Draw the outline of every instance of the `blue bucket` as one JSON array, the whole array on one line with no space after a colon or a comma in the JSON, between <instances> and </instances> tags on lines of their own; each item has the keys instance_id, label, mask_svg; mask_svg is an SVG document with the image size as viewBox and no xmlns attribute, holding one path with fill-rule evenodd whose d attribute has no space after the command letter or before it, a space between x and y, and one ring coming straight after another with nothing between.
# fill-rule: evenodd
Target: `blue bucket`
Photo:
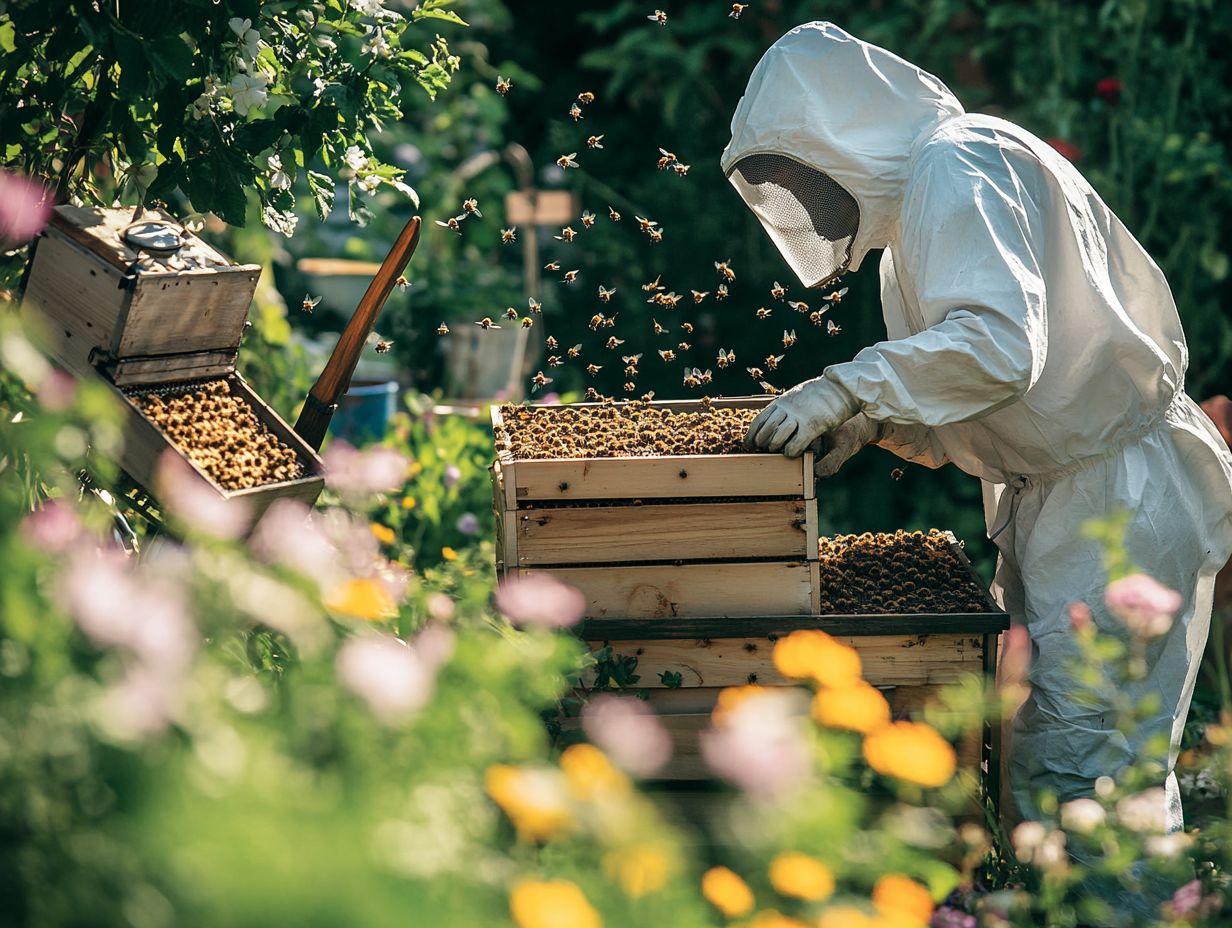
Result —
<instances>
[{"instance_id":1,"label":"blue bucket","mask_svg":"<svg viewBox=\"0 0 1232 928\"><path fill-rule=\"evenodd\" d=\"M371 384L352 385L341 401L331 421L330 434L356 445L381 439L385 433L391 418L395 412L400 388L397 380Z\"/></svg>"}]
</instances>

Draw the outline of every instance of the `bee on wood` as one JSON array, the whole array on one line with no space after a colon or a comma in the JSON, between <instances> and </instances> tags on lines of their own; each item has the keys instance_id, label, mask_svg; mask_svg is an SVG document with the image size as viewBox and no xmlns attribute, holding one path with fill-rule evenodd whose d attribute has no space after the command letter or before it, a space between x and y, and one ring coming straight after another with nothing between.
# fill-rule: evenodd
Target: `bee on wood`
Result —
<instances>
[{"instance_id":1,"label":"bee on wood","mask_svg":"<svg viewBox=\"0 0 1232 928\"><path fill-rule=\"evenodd\" d=\"M610 336L604 346L608 349L614 349L625 343L625 341L614 336Z\"/></svg>"},{"instance_id":2,"label":"bee on wood","mask_svg":"<svg viewBox=\"0 0 1232 928\"><path fill-rule=\"evenodd\" d=\"M717 360L717 365L721 370L736 362L736 355L734 351L726 351L720 347Z\"/></svg>"},{"instance_id":3,"label":"bee on wood","mask_svg":"<svg viewBox=\"0 0 1232 928\"><path fill-rule=\"evenodd\" d=\"M683 341L678 344L677 349L678 351L683 352L690 350L691 346L688 342Z\"/></svg>"},{"instance_id":4,"label":"bee on wood","mask_svg":"<svg viewBox=\"0 0 1232 928\"><path fill-rule=\"evenodd\" d=\"M708 409L712 407L712 401L711 397L707 396L702 396L699 401L702 407Z\"/></svg>"},{"instance_id":5,"label":"bee on wood","mask_svg":"<svg viewBox=\"0 0 1232 928\"><path fill-rule=\"evenodd\" d=\"M703 302L705 298L709 295L710 291L703 291L691 290L692 297L695 304L699 304Z\"/></svg>"},{"instance_id":6,"label":"bee on wood","mask_svg":"<svg viewBox=\"0 0 1232 928\"><path fill-rule=\"evenodd\" d=\"M583 118L583 115L581 107L576 101L570 106L569 114L573 119L576 122Z\"/></svg>"},{"instance_id":7,"label":"bee on wood","mask_svg":"<svg viewBox=\"0 0 1232 928\"><path fill-rule=\"evenodd\" d=\"M563 169L576 168L580 167L576 160L576 152L560 156L556 162L557 166Z\"/></svg>"},{"instance_id":8,"label":"bee on wood","mask_svg":"<svg viewBox=\"0 0 1232 928\"><path fill-rule=\"evenodd\" d=\"M656 9L653 13L648 16L647 19L658 24L664 27L667 23L668 18L666 13L662 10Z\"/></svg>"},{"instance_id":9,"label":"bee on wood","mask_svg":"<svg viewBox=\"0 0 1232 928\"><path fill-rule=\"evenodd\" d=\"M444 321L436 328L436 334L439 336L444 336L449 334L450 330L448 326Z\"/></svg>"},{"instance_id":10,"label":"bee on wood","mask_svg":"<svg viewBox=\"0 0 1232 928\"><path fill-rule=\"evenodd\" d=\"M749 367L745 369L753 380L760 380L764 375L761 369L756 367Z\"/></svg>"},{"instance_id":11,"label":"bee on wood","mask_svg":"<svg viewBox=\"0 0 1232 928\"><path fill-rule=\"evenodd\" d=\"M694 328L693 324L688 322L681 323L681 329L687 334L691 334L694 332Z\"/></svg>"},{"instance_id":12,"label":"bee on wood","mask_svg":"<svg viewBox=\"0 0 1232 928\"><path fill-rule=\"evenodd\" d=\"M451 217L447 220L435 220L436 225L449 229L459 235L462 235L461 222L467 216L465 214L455 217Z\"/></svg>"},{"instance_id":13,"label":"bee on wood","mask_svg":"<svg viewBox=\"0 0 1232 928\"><path fill-rule=\"evenodd\" d=\"M592 363L587 365L586 371L589 375L594 376L602 369L602 365Z\"/></svg>"},{"instance_id":14,"label":"bee on wood","mask_svg":"<svg viewBox=\"0 0 1232 928\"><path fill-rule=\"evenodd\" d=\"M714 262L714 266L720 277L723 281L729 283L734 282L736 276L734 271L730 266L730 259Z\"/></svg>"},{"instance_id":15,"label":"bee on wood","mask_svg":"<svg viewBox=\"0 0 1232 928\"><path fill-rule=\"evenodd\" d=\"M825 296L824 299L829 302L836 303L841 303L843 298L847 293L850 287L843 287L842 289L833 292Z\"/></svg>"},{"instance_id":16,"label":"bee on wood","mask_svg":"<svg viewBox=\"0 0 1232 928\"><path fill-rule=\"evenodd\" d=\"M516 227L512 227L505 229L501 229L500 234L502 244L510 244L516 242Z\"/></svg>"},{"instance_id":17,"label":"bee on wood","mask_svg":"<svg viewBox=\"0 0 1232 928\"><path fill-rule=\"evenodd\" d=\"M758 383L765 393L769 395L777 395L783 392L782 390L763 380Z\"/></svg>"},{"instance_id":18,"label":"bee on wood","mask_svg":"<svg viewBox=\"0 0 1232 928\"><path fill-rule=\"evenodd\" d=\"M500 329L501 326L493 322L490 317L484 317L483 319L475 323L477 325L486 330L495 329Z\"/></svg>"},{"instance_id":19,"label":"bee on wood","mask_svg":"<svg viewBox=\"0 0 1232 928\"><path fill-rule=\"evenodd\" d=\"M657 335L662 335L668 330L664 327L655 320L652 319L654 332Z\"/></svg>"},{"instance_id":20,"label":"bee on wood","mask_svg":"<svg viewBox=\"0 0 1232 928\"><path fill-rule=\"evenodd\" d=\"M579 93L577 98L580 103L584 105L589 105L594 102L596 98L593 92L586 91Z\"/></svg>"},{"instance_id":21,"label":"bee on wood","mask_svg":"<svg viewBox=\"0 0 1232 928\"><path fill-rule=\"evenodd\" d=\"M773 299L778 300L782 300L788 290L776 280L770 292Z\"/></svg>"},{"instance_id":22,"label":"bee on wood","mask_svg":"<svg viewBox=\"0 0 1232 928\"><path fill-rule=\"evenodd\" d=\"M784 329L782 340L783 348L789 348L795 345L797 341L797 336L794 329L789 332Z\"/></svg>"},{"instance_id":23,"label":"bee on wood","mask_svg":"<svg viewBox=\"0 0 1232 928\"><path fill-rule=\"evenodd\" d=\"M772 310L765 307L760 307L755 314L757 319L762 320L770 318L772 314Z\"/></svg>"},{"instance_id":24,"label":"bee on wood","mask_svg":"<svg viewBox=\"0 0 1232 928\"><path fill-rule=\"evenodd\" d=\"M842 327L831 320L827 320L826 329L828 336L836 336L842 333Z\"/></svg>"},{"instance_id":25,"label":"bee on wood","mask_svg":"<svg viewBox=\"0 0 1232 928\"><path fill-rule=\"evenodd\" d=\"M560 270L560 266L558 262L552 261L544 266L544 271L556 271Z\"/></svg>"},{"instance_id":26,"label":"bee on wood","mask_svg":"<svg viewBox=\"0 0 1232 928\"><path fill-rule=\"evenodd\" d=\"M646 402L652 402L655 396L655 391L649 391L640 397L641 401Z\"/></svg>"},{"instance_id":27,"label":"bee on wood","mask_svg":"<svg viewBox=\"0 0 1232 928\"><path fill-rule=\"evenodd\" d=\"M528 307L531 313L537 314L541 312L541 303L532 297L528 299Z\"/></svg>"},{"instance_id":28,"label":"bee on wood","mask_svg":"<svg viewBox=\"0 0 1232 928\"><path fill-rule=\"evenodd\" d=\"M620 213L610 206L609 207L609 219L614 222L620 222L622 217Z\"/></svg>"},{"instance_id":29,"label":"bee on wood","mask_svg":"<svg viewBox=\"0 0 1232 928\"><path fill-rule=\"evenodd\" d=\"M521 323L521 327L524 329L529 329L533 327L534 321L532 317L527 316L522 318Z\"/></svg>"},{"instance_id":30,"label":"bee on wood","mask_svg":"<svg viewBox=\"0 0 1232 928\"><path fill-rule=\"evenodd\" d=\"M589 327L592 331L596 331L604 324L606 317L601 313L597 313L592 316L589 323Z\"/></svg>"},{"instance_id":31,"label":"bee on wood","mask_svg":"<svg viewBox=\"0 0 1232 928\"><path fill-rule=\"evenodd\" d=\"M507 94L512 88L512 80L499 75L498 76L495 86L496 91L503 96Z\"/></svg>"},{"instance_id":32,"label":"bee on wood","mask_svg":"<svg viewBox=\"0 0 1232 928\"><path fill-rule=\"evenodd\" d=\"M675 174L682 177L687 175L691 166L677 161L672 167Z\"/></svg>"},{"instance_id":33,"label":"bee on wood","mask_svg":"<svg viewBox=\"0 0 1232 928\"><path fill-rule=\"evenodd\" d=\"M555 239L568 243L572 243L577 234L575 230L568 226L565 226L562 230L560 235L554 236Z\"/></svg>"},{"instance_id":34,"label":"bee on wood","mask_svg":"<svg viewBox=\"0 0 1232 928\"><path fill-rule=\"evenodd\" d=\"M601 285L598 286L598 297L601 302L608 303L616 291L616 288L608 289Z\"/></svg>"},{"instance_id":35,"label":"bee on wood","mask_svg":"<svg viewBox=\"0 0 1232 928\"><path fill-rule=\"evenodd\" d=\"M602 139L605 137L601 134L597 135L592 135L587 138L587 146L591 149L603 149Z\"/></svg>"},{"instance_id":36,"label":"bee on wood","mask_svg":"<svg viewBox=\"0 0 1232 928\"><path fill-rule=\"evenodd\" d=\"M595 220L595 214L589 211L584 211L581 216L581 222L584 228L590 229L589 228L593 227Z\"/></svg>"},{"instance_id":37,"label":"bee on wood","mask_svg":"<svg viewBox=\"0 0 1232 928\"><path fill-rule=\"evenodd\" d=\"M580 269L576 269L565 272L562 281L566 283L574 283L577 279L578 274L580 273Z\"/></svg>"},{"instance_id":38,"label":"bee on wood","mask_svg":"<svg viewBox=\"0 0 1232 928\"><path fill-rule=\"evenodd\" d=\"M463 208L464 214L477 216L477 218L482 218L482 214L478 207L477 199L472 197L464 199L463 204Z\"/></svg>"},{"instance_id":39,"label":"bee on wood","mask_svg":"<svg viewBox=\"0 0 1232 928\"><path fill-rule=\"evenodd\" d=\"M715 294L716 301L721 301L726 299L729 294L729 290L726 284L720 284L717 288Z\"/></svg>"},{"instance_id":40,"label":"bee on wood","mask_svg":"<svg viewBox=\"0 0 1232 928\"><path fill-rule=\"evenodd\" d=\"M764 362L768 370L776 370L779 364L786 355L773 356L775 355L771 355L766 357Z\"/></svg>"},{"instance_id":41,"label":"bee on wood","mask_svg":"<svg viewBox=\"0 0 1232 928\"><path fill-rule=\"evenodd\" d=\"M542 371L538 371L532 379L532 393L543 387L553 382L553 380L545 375Z\"/></svg>"},{"instance_id":42,"label":"bee on wood","mask_svg":"<svg viewBox=\"0 0 1232 928\"><path fill-rule=\"evenodd\" d=\"M567 349L568 358L575 359L580 356L582 347L581 342Z\"/></svg>"},{"instance_id":43,"label":"bee on wood","mask_svg":"<svg viewBox=\"0 0 1232 928\"><path fill-rule=\"evenodd\" d=\"M673 362L676 358L675 352L670 349L658 351L663 361L668 363Z\"/></svg>"},{"instance_id":44,"label":"bee on wood","mask_svg":"<svg viewBox=\"0 0 1232 928\"><path fill-rule=\"evenodd\" d=\"M549 355L547 362L548 366L551 368L562 366L564 362L558 355Z\"/></svg>"},{"instance_id":45,"label":"bee on wood","mask_svg":"<svg viewBox=\"0 0 1232 928\"><path fill-rule=\"evenodd\" d=\"M559 343L555 337L548 335L545 340L545 345L548 350L554 350L558 348Z\"/></svg>"},{"instance_id":46,"label":"bee on wood","mask_svg":"<svg viewBox=\"0 0 1232 928\"><path fill-rule=\"evenodd\" d=\"M748 3L733 3L728 16L733 19L738 20L749 5Z\"/></svg>"},{"instance_id":47,"label":"bee on wood","mask_svg":"<svg viewBox=\"0 0 1232 928\"><path fill-rule=\"evenodd\" d=\"M795 311L799 313L805 313L809 312L809 306L807 302L801 301L787 301L788 305Z\"/></svg>"},{"instance_id":48,"label":"bee on wood","mask_svg":"<svg viewBox=\"0 0 1232 928\"><path fill-rule=\"evenodd\" d=\"M646 292L651 292L665 289L660 283L661 275L658 275L653 282L642 284L641 289Z\"/></svg>"},{"instance_id":49,"label":"bee on wood","mask_svg":"<svg viewBox=\"0 0 1232 928\"><path fill-rule=\"evenodd\" d=\"M302 311L311 314L317 305L321 302L322 298L320 296L313 298L308 294L306 293L301 305Z\"/></svg>"}]
</instances>

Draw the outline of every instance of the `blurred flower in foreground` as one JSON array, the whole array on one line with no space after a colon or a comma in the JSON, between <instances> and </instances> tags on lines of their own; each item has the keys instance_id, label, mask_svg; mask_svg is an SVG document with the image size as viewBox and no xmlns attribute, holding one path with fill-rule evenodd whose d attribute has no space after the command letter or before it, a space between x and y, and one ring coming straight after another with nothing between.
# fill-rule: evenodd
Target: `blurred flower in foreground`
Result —
<instances>
[{"instance_id":1,"label":"blurred flower in foreground","mask_svg":"<svg viewBox=\"0 0 1232 928\"><path fill-rule=\"evenodd\" d=\"M27 544L40 551L51 554L63 552L72 546L82 537L83 529L81 522L74 508L69 504L59 500L49 500L40 508L32 512L24 518L21 524L21 533Z\"/></svg>"},{"instance_id":2,"label":"blurred flower in foreground","mask_svg":"<svg viewBox=\"0 0 1232 928\"><path fill-rule=\"evenodd\" d=\"M668 854L661 848L644 844L609 852L604 857L602 863L605 874L620 885L625 894L634 899L662 889L674 868Z\"/></svg>"},{"instance_id":3,"label":"blurred flower in foreground","mask_svg":"<svg viewBox=\"0 0 1232 928\"><path fill-rule=\"evenodd\" d=\"M868 683L861 681L853 685L840 688L821 689L814 695L812 703L812 716L816 722L826 727L845 729L862 733L868 733L889 723L891 719L890 706L882 693Z\"/></svg>"},{"instance_id":4,"label":"blurred flower in foreground","mask_svg":"<svg viewBox=\"0 0 1232 928\"><path fill-rule=\"evenodd\" d=\"M890 917L902 916L921 926L927 925L932 915L934 906L931 895L926 887L903 875L897 874L885 874L878 879L872 891L873 906L881 913Z\"/></svg>"},{"instance_id":5,"label":"blurred flower in foreground","mask_svg":"<svg viewBox=\"0 0 1232 928\"><path fill-rule=\"evenodd\" d=\"M1033 865L1042 870L1064 870L1068 864L1068 855L1066 849L1066 837L1063 831L1047 827L1038 821L1024 821L1015 828L1011 835L1011 841L1016 855L1021 862Z\"/></svg>"},{"instance_id":6,"label":"blurred flower in foreground","mask_svg":"<svg viewBox=\"0 0 1232 928\"><path fill-rule=\"evenodd\" d=\"M591 905L580 888L572 882L557 879L544 881L527 880L516 885L510 895L510 908L514 921L519 928L601 928L602 922L598 913Z\"/></svg>"},{"instance_id":7,"label":"blurred flower in foreground","mask_svg":"<svg viewBox=\"0 0 1232 928\"><path fill-rule=\"evenodd\" d=\"M174 450L167 449L158 460L156 482L159 498L169 513L191 529L216 538L231 540L239 538L250 524L252 513L247 503L241 499L228 499L221 496Z\"/></svg>"},{"instance_id":8,"label":"blurred flower in foreground","mask_svg":"<svg viewBox=\"0 0 1232 928\"><path fill-rule=\"evenodd\" d=\"M326 484L349 502L360 501L375 494L400 489L403 485L411 465L410 459L391 448L376 446L360 451L344 441L333 440L322 455Z\"/></svg>"},{"instance_id":9,"label":"blurred flower in foreground","mask_svg":"<svg viewBox=\"0 0 1232 928\"><path fill-rule=\"evenodd\" d=\"M446 466L442 481L446 489L452 488L461 478L462 474L460 469L457 465L451 464Z\"/></svg>"},{"instance_id":10,"label":"blurred flower in foreground","mask_svg":"<svg viewBox=\"0 0 1232 928\"><path fill-rule=\"evenodd\" d=\"M626 795L631 791L630 781L621 771L615 768L601 750L591 744L581 743L569 746L562 754L559 762L569 790L574 797L583 801L600 801Z\"/></svg>"},{"instance_id":11,"label":"blurred flower in foreground","mask_svg":"<svg viewBox=\"0 0 1232 928\"><path fill-rule=\"evenodd\" d=\"M465 512L456 520L455 527L460 533L467 536L473 536L479 533L480 527L478 517L472 512Z\"/></svg>"},{"instance_id":12,"label":"blurred flower in foreground","mask_svg":"<svg viewBox=\"0 0 1232 928\"><path fill-rule=\"evenodd\" d=\"M1069 141L1058 137L1051 137L1046 140L1048 144L1069 161L1074 162L1081 160L1083 153L1081 149L1076 145Z\"/></svg>"},{"instance_id":13,"label":"blurred flower in foreground","mask_svg":"<svg viewBox=\"0 0 1232 928\"><path fill-rule=\"evenodd\" d=\"M864 740L864 755L870 766L877 772L928 787L940 787L949 781L956 769L956 757L953 747L930 726L924 723L897 721L870 734Z\"/></svg>"},{"instance_id":14,"label":"blurred flower in foreground","mask_svg":"<svg viewBox=\"0 0 1232 928\"><path fill-rule=\"evenodd\" d=\"M1106 819L1106 813L1103 807L1098 801L1088 798L1080 798L1063 803L1060 807L1060 821L1062 828L1068 832L1080 834L1090 834L1097 828L1103 825Z\"/></svg>"},{"instance_id":15,"label":"blurred flower in foreground","mask_svg":"<svg viewBox=\"0 0 1232 928\"><path fill-rule=\"evenodd\" d=\"M1170 918L1184 920L1188 923L1211 917L1223 908L1223 898L1217 892L1204 896L1201 880L1195 879L1177 889L1170 902L1164 906L1165 914Z\"/></svg>"},{"instance_id":16,"label":"blurred flower in foreground","mask_svg":"<svg viewBox=\"0 0 1232 928\"><path fill-rule=\"evenodd\" d=\"M488 768L485 777L485 790L513 823L520 837L529 841L545 841L567 831L574 821L569 806L566 776L556 768L497 764Z\"/></svg>"},{"instance_id":17,"label":"blurred flower in foreground","mask_svg":"<svg viewBox=\"0 0 1232 928\"><path fill-rule=\"evenodd\" d=\"M860 909L846 905L828 907L822 914L817 924L817 928L882 928L878 921Z\"/></svg>"},{"instance_id":18,"label":"blurred flower in foreground","mask_svg":"<svg viewBox=\"0 0 1232 928\"><path fill-rule=\"evenodd\" d=\"M495 604L498 610L516 625L535 625L547 627L566 627L574 625L582 618L586 607L585 598L579 591L562 583L547 573L533 573L527 576L505 578L495 596Z\"/></svg>"},{"instance_id":19,"label":"blurred flower in foreground","mask_svg":"<svg viewBox=\"0 0 1232 928\"><path fill-rule=\"evenodd\" d=\"M720 776L739 787L756 800L772 799L799 788L808 778L811 768L811 757L803 701L798 690L775 688L752 693L721 715L722 723L716 723L712 716L712 726L701 734L702 754L708 766Z\"/></svg>"},{"instance_id":20,"label":"blurred flower in foreground","mask_svg":"<svg viewBox=\"0 0 1232 928\"><path fill-rule=\"evenodd\" d=\"M792 679L811 680L822 686L850 686L861 679L861 662L858 652L819 630L807 629L794 631L776 643L773 653L774 664L781 674Z\"/></svg>"},{"instance_id":21,"label":"blurred flower in foreground","mask_svg":"<svg viewBox=\"0 0 1232 928\"><path fill-rule=\"evenodd\" d=\"M1167 830L1167 792L1161 787L1155 787L1124 797L1116 803L1116 815L1121 824L1134 832L1162 834Z\"/></svg>"},{"instance_id":22,"label":"blurred flower in foreground","mask_svg":"<svg viewBox=\"0 0 1232 928\"><path fill-rule=\"evenodd\" d=\"M1105 602L1109 610L1135 635L1145 638L1159 637L1167 632L1183 602L1180 594L1165 587L1150 577L1143 574L1134 574L1109 583L1105 591Z\"/></svg>"},{"instance_id":23,"label":"blurred flower in foreground","mask_svg":"<svg viewBox=\"0 0 1232 928\"><path fill-rule=\"evenodd\" d=\"M936 909L929 923L929 928L977 928L977 920L975 916L960 909L949 906L942 906Z\"/></svg>"},{"instance_id":24,"label":"blurred flower in foreground","mask_svg":"<svg viewBox=\"0 0 1232 928\"><path fill-rule=\"evenodd\" d=\"M0 242L9 245L22 244L37 235L44 227L49 219L52 205L52 193L38 182L0 170Z\"/></svg>"},{"instance_id":25,"label":"blurred flower in foreground","mask_svg":"<svg viewBox=\"0 0 1232 928\"><path fill-rule=\"evenodd\" d=\"M754 900L753 893L743 879L727 867L719 866L707 870L702 879L702 892L704 897L727 918L735 918L746 914L753 908Z\"/></svg>"},{"instance_id":26,"label":"blurred flower in foreground","mask_svg":"<svg viewBox=\"0 0 1232 928\"><path fill-rule=\"evenodd\" d=\"M801 852L786 852L777 855L770 863L769 878L772 886L781 895L799 898L808 901L819 901L829 897L833 892L836 884L831 869L820 861Z\"/></svg>"},{"instance_id":27,"label":"blurred flower in foreground","mask_svg":"<svg viewBox=\"0 0 1232 928\"><path fill-rule=\"evenodd\" d=\"M654 712L639 699L601 694L587 703L582 712L583 728L588 738L606 752L616 764L640 778L650 777L664 766L671 757L672 745L670 736Z\"/></svg>"},{"instance_id":28,"label":"blurred flower in foreground","mask_svg":"<svg viewBox=\"0 0 1232 928\"><path fill-rule=\"evenodd\" d=\"M1124 89L1124 84L1120 78L1113 76L1109 76L1101 79L1095 84L1096 94L1108 104L1114 106L1119 103Z\"/></svg>"},{"instance_id":29,"label":"blurred flower in foreground","mask_svg":"<svg viewBox=\"0 0 1232 928\"><path fill-rule=\"evenodd\" d=\"M434 690L435 670L411 645L391 635L361 635L347 640L340 648L337 659L337 672L341 682L366 702L377 716L386 722L397 722L410 716L428 703Z\"/></svg>"},{"instance_id":30,"label":"blurred flower in foreground","mask_svg":"<svg viewBox=\"0 0 1232 928\"><path fill-rule=\"evenodd\" d=\"M383 582L374 576L364 578L351 578L343 581L334 587L325 594L324 601L326 608L333 612L365 620L378 621L392 618L397 615L397 604Z\"/></svg>"}]
</instances>

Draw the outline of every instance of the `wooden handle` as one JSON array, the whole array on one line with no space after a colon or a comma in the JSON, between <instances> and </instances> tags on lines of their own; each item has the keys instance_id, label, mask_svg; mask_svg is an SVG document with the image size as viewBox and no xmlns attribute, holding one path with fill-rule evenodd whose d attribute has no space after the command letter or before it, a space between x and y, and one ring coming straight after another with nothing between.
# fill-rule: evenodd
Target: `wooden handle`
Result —
<instances>
[{"instance_id":1,"label":"wooden handle","mask_svg":"<svg viewBox=\"0 0 1232 928\"><path fill-rule=\"evenodd\" d=\"M318 449L324 439L325 431L334 408L349 386L356 366L381 309L414 252L420 238L421 220L417 215L407 223L367 289L355 312L345 328L327 364L311 390L295 429L310 444Z\"/></svg>"}]
</instances>

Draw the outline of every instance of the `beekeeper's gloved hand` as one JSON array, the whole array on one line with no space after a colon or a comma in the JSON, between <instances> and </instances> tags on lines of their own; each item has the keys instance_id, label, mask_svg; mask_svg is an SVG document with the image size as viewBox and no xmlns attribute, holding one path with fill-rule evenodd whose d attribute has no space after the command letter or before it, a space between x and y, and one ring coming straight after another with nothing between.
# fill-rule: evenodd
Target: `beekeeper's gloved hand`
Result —
<instances>
[{"instance_id":1,"label":"beekeeper's gloved hand","mask_svg":"<svg viewBox=\"0 0 1232 928\"><path fill-rule=\"evenodd\" d=\"M754 419L744 440L751 447L773 452L781 451L788 457L797 458L824 434L836 428L860 410L859 403L846 389L829 380L824 375L800 384L775 399Z\"/></svg>"},{"instance_id":2,"label":"beekeeper's gloved hand","mask_svg":"<svg viewBox=\"0 0 1232 928\"><path fill-rule=\"evenodd\" d=\"M844 464L866 445L878 441L881 436L881 425L860 412L850 418L820 439L818 451L818 458L814 466L815 475L820 478L827 478L835 475Z\"/></svg>"}]
</instances>

